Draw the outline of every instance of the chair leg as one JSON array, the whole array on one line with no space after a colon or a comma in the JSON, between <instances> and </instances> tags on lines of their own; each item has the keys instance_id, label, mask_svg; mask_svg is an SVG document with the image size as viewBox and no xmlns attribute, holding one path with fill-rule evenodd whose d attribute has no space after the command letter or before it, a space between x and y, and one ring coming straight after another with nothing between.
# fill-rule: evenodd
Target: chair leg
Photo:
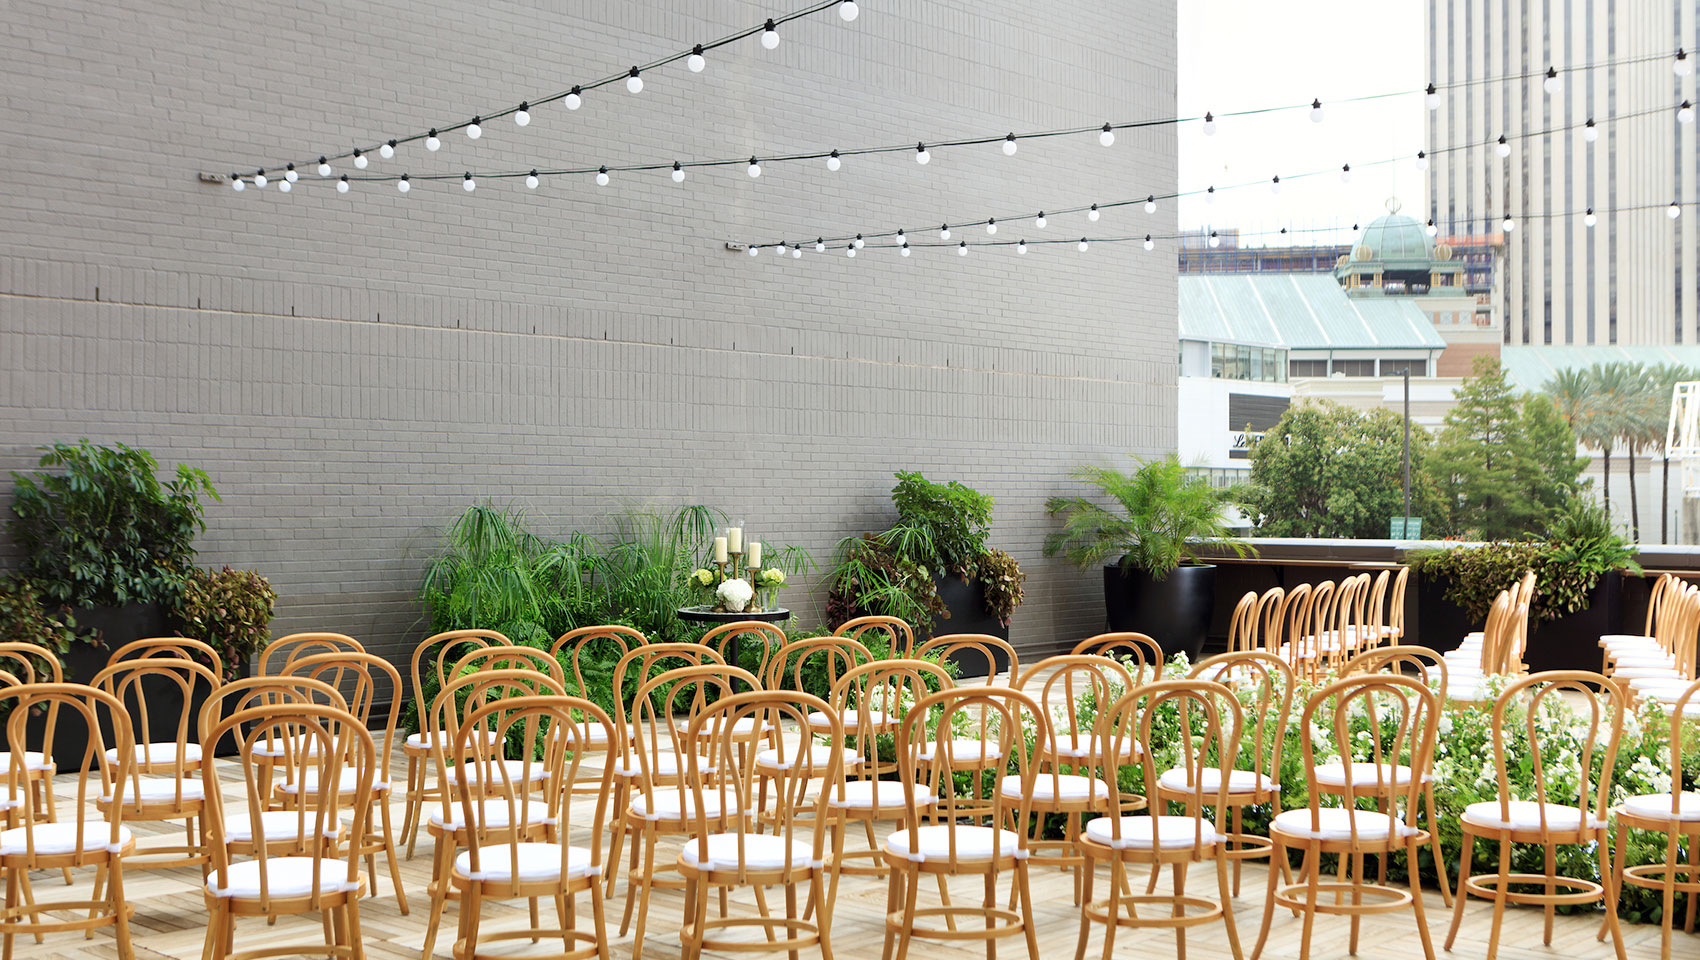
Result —
<instances>
[{"instance_id":1,"label":"chair leg","mask_svg":"<svg viewBox=\"0 0 1700 960\"><path fill-rule=\"evenodd\" d=\"M1407 844L1407 863L1411 865L1410 878L1413 906L1419 934L1424 950L1426 960L1435 960L1422 892L1419 872L1414 868L1417 861L1417 846L1413 840ZM1436 872L1442 872L1444 867L1439 867ZM1430 825L1432 829L1434 824L1431 818Z\"/></svg>"},{"instance_id":2,"label":"chair leg","mask_svg":"<svg viewBox=\"0 0 1700 960\"><path fill-rule=\"evenodd\" d=\"M1075 960L1085 960L1085 954L1088 941L1091 921L1087 911L1092 902L1092 896L1096 873L1096 861L1088 856L1083 871L1082 888L1082 900L1079 930Z\"/></svg>"},{"instance_id":3,"label":"chair leg","mask_svg":"<svg viewBox=\"0 0 1700 960\"><path fill-rule=\"evenodd\" d=\"M1233 960L1242 960L1242 951L1234 915L1232 899L1230 894L1229 867L1228 861L1221 856L1219 851L1217 858L1218 894L1222 908L1224 924ZM1239 860L1233 862L1235 890L1237 890ZM1236 816L1239 808L1235 808Z\"/></svg>"},{"instance_id":4,"label":"chair leg","mask_svg":"<svg viewBox=\"0 0 1700 960\"><path fill-rule=\"evenodd\" d=\"M1450 953L1461 925L1466 903L1468 899L1467 881L1471 875L1471 866L1473 857L1474 836L1467 825L1462 828L1459 864L1456 876L1453 909L1453 916L1443 948Z\"/></svg>"},{"instance_id":5,"label":"chair leg","mask_svg":"<svg viewBox=\"0 0 1700 960\"><path fill-rule=\"evenodd\" d=\"M1276 901L1275 896L1281 877L1276 867L1277 863L1285 863L1287 856L1286 848L1272 834L1265 907L1264 914L1258 938L1251 955L1251 960L1256 960L1261 954L1271 928Z\"/></svg>"},{"instance_id":6,"label":"chair leg","mask_svg":"<svg viewBox=\"0 0 1700 960\"><path fill-rule=\"evenodd\" d=\"M1495 960L1507 902L1506 897L1512 852L1511 842L1506 834L1502 834L1499 845L1498 863L1499 867L1494 897L1494 906L1490 930L1487 960Z\"/></svg>"},{"instance_id":7,"label":"chair leg","mask_svg":"<svg viewBox=\"0 0 1700 960\"><path fill-rule=\"evenodd\" d=\"M345 922L347 926L349 940L354 960L365 960L364 938L361 927L359 915L359 897L350 897L345 909Z\"/></svg>"},{"instance_id":8,"label":"chair leg","mask_svg":"<svg viewBox=\"0 0 1700 960\"><path fill-rule=\"evenodd\" d=\"M1319 889L1320 879L1321 857L1319 845L1314 842L1307 847L1305 868L1307 886L1305 904L1302 913L1300 960L1308 960L1310 946L1320 894Z\"/></svg>"},{"instance_id":9,"label":"chair leg","mask_svg":"<svg viewBox=\"0 0 1700 960\"><path fill-rule=\"evenodd\" d=\"M625 838L624 815L627 803L625 786L616 783L613 792L612 812L609 823L610 835L610 851L606 862L608 871L606 890L606 897L613 897L620 864L620 855Z\"/></svg>"},{"instance_id":10,"label":"chair leg","mask_svg":"<svg viewBox=\"0 0 1700 960\"><path fill-rule=\"evenodd\" d=\"M1126 884L1126 862L1118 855L1109 859L1109 894L1107 904L1107 914L1109 921L1106 926L1102 954L1103 960L1112 960L1115 936L1118 931L1122 894ZM1153 872L1157 869L1154 865Z\"/></svg>"},{"instance_id":11,"label":"chair leg","mask_svg":"<svg viewBox=\"0 0 1700 960\"><path fill-rule=\"evenodd\" d=\"M1425 801L1432 852L1437 874L1437 886L1441 895L1443 906L1451 908L1453 895L1446 872L1444 858L1440 842L1434 787L1432 781L1425 786Z\"/></svg>"},{"instance_id":12,"label":"chair leg","mask_svg":"<svg viewBox=\"0 0 1700 960\"><path fill-rule=\"evenodd\" d=\"M646 929L646 922L655 865L655 853L658 839L653 829L646 828L644 832L644 861L642 877L637 890L628 892L628 898L635 897L637 901L636 910L636 926L633 939L632 956L636 960L642 956L642 947ZM629 899L627 908L629 916L632 906ZM623 927L622 935L626 932Z\"/></svg>"},{"instance_id":13,"label":"chair leg","mask_svg":"<svg viewBox=\"0 0 1700 960\"><path fill-rule=\"evenodd\" d=\"M381 839L399 909L401 915L408 915L410 910L401 879L391 820L391 811L387 795L378 799L382 829L383 833ZM372 879L375 887L376 883L375 872Z\"/></svg>"},{"instance_id":14,"label":"chair leg","mask_svg":"<svg viewBox=\"0 0 1700 960\"><path fill-rule=\"evenodd\" d=\"M906 863L903 868L906 874L903 910L903 919L899 933L895 960L906 960L913 933L913 926L917 903L919 880L919 867L913 863Z\"/></svg>"},{"instance_id":15,"label":"chair leg","mask_svg":"<svg viewBox=\"0 0 1700 960\"><path fill-rule=\"evenodd\" d=\"M1015 869L1017 882L1020 892L1022 925L1030 960L1039 960L1039 950L1035 920L1033 915L1029 868L1026 861L1017 861Z\"/></svg>"},{"instance_id":16,"label":"chair leg","mask_svg":"<svg viewBox=\"0 0 1700 960\"><path fill-rule=\"evenodd\" d=\"M1601 876L1605 878L1613 877L1613 864L1610 847L1607 841L1606 830L1597 830L1595 839L1599 858ZM1615 908L1607 911L1606 917L1616 954L1617 960L1626 960L1626 952L1618 915ZM1668 907L1664 918L1667 925L1671 921Z\"/></svg>"},{"instance_id":17,"label":"chair leg","mask_svg":"<svg viewBox=\"0 0 1700 960\"><path fill-rule=\"evenodd\" d=\"M894 948L897 929L891 920L891 915L897 911L904 896L902 889L906 871L898 869L894 863L888 871L888 893L884 926L885 930L882 954L882 960L891 960Z\"/></svg>"},{"instance_id":18,"label":"chair leg","mask_svg":"<svg viewBox=\"0 0 1700 960\"><path fill-rule=\"evenodd\" d=\"M598 960L610 960L610 956L608 944L609 938L606 933L606 923L604 911L604 900L600 885L592 883L590 891L592 910L593 931L597 948Z\"/></svg>"},{"instance_id":19,"label":"chair leg","mask_svg":"<svg viewBox=\"0 0 1700 960\"><path fill-rule=\"evenodd\" d=\"M134 960L134 953L129 924L129 904L123 889L122 866L120 858L115 856L111 858L109 873L109 893L111 906L114 911L114 931L119 954L122 960Z\"/></svg>"},{"instance_id":20,"label":"chair leg","mask_svg":"<svg viewBox=\"0 0 1700 960\"><path fill-rule=\"evenodd\" d=\"M688 873L686 877L684 892L684 924L680 932L681 938L681 960L696 960L700 955L700 942L703 932L702 924L706 922L706 918L698 920L698 905L702 898L702 884L695 873ZM634 951L633 960L640 960Z\"/></svg>"},{"instance_id":21,"label":"chair leg","mask_svg":"<svg viewBox=\"0 0 1700 960\"><path fill-rule=\"evenodd\" d=\"M810 905L818 917L817 929L822 960L834 960L830 937L832 918L832 911L830 903L818 902L827 884L827 876L822 870L831 870L830 866L814 871L810 887ZM809 916L806 909L805 920Z\"/></svg>"},{"instance_id":22,"label":"chair leg","mask_svg":"<svg viewBox=\"0 0 1700 960\"><path fill-rule=\"evenodd\" d=\"M1602 877L1602 883L1607 887L1606 906L1605 913L1616 912L1621 892L1621 877ZM1624 852L1627 828L1620 824L1615 838L1615 863L1625 864ZM1603 914L1596 933L1596 940L1603 943L1609 932L1609 925L1606 918ZM1667 856L1667 865L1673 861ZM1694 898L1690 897L1691 903Z\"/></svg>"},{"instance_id":23,"label":"chair leg","mask_svg":"<svg viewBox=\"0 0 1700 960\"><path fill-rule=\"evenodd\" d=\"M1178 918L1185 915L1185 907L1180 898L1184 896L1185 887L1188 871L1188 863L1183 861L1172 864L1172 871L1175 901L1173 905L1172 916ZM1177 960L1186 960L1186 948L1185 927L1176 925L1176 940Z\"/></svg>"},{"instance_id":24,"label":"chair leg","mask_svg":"<svg viewBox=\"0 0 1700 960\"><path fill-rule=\"evenodd\" d=\"M466 960L471 960L476 956L482 909L482 883L472 882L468 886L462 900L462 912L466 930L464 952L460 955ZM640 956L634 952L634 958Z\"/></svg>"},{"instance_id":25,"label":"chair leg","mask_svg":"<svg viewBox=\"0 0 1700 960\"><path fill-rule=\"evenodd\" d=\"M431 896L431 901L422 953L423 960L430 960L446 906L447 898L451 885L450 873L456 848L452 835L446 835L433 846L432 880L427 888Z\"/></svg>"}]
</instances>

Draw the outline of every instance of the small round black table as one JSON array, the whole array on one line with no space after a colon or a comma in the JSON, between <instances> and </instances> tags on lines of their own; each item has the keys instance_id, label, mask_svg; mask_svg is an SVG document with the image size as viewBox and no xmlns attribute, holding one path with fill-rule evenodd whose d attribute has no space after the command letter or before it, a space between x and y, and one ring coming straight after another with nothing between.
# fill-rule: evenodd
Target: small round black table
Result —
<instances>
[{"instance_id":1,"label":"small round black table","mask_svg":"<svg viewBox=\"0 0 1700 960\"><path fill-rule=\"evenodd\" d=\"M754 620L772 623L779 623L791 618L791 610L782 607L769 610L738 612L715 611L711 605L696 605L677 609L676 614L680 619L692 622L720 624ZM740 663L742 634L732 637L728 664L735 666Z\"/></svg>"}]
</instances>

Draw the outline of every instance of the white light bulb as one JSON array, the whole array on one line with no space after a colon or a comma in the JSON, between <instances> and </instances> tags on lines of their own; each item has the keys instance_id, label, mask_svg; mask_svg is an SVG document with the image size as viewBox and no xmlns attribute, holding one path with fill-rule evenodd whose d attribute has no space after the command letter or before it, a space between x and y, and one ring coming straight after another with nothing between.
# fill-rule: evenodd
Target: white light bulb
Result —
<instances>
[{"instance_id":1,"label":"white light bulb","mask_svg":"<svg viewBox=\"0 0 1700 960\"><path fill-rule=\"evenodd\" d=\"M1313 100L1310 118L1313 123L1320 123L1324 120L1324 115L1322 106L1319 100Z\"/></svg>"},{"instance_id":2,"label":"white light bulb","mask_svg":"<svg viewBox=\"0 0 1700 960\"><path fill-rule=\"evenodd\" d=\"M640 93L644 87L644 82L638 71L637 67L633 66L628 75L626 81L626 86L629 92L633 94Z\"/></svg>"},{"instance_id":3,"label":"white light bulb","mask_svg":"<svg viewBox=\"0 0 1700 960\"><path fill-rule=\"evenodd\" d=\"M1087 212L1087 217L1089 221L1096 222L1099 220L1101 215L1099 210L1097 204L1093 204Z\"/></svg>"},{"instance_id":4,"label":"white light bulb","mask_svg":"<svg viewBox=\"0 0 1700 960\"><path fill-rule=\"evenodd\" d=\"M1543 88L1548 95L1558 94L1562 89L1563 84L1561 78L1555 68L1550 66L1543 81Z\"/></svg>"},{"instance_id":5,"label":"white light bulb","mask_svg":"<svg viewBox=\"0 0 1700 960\"><path fill-rule=\"evenodd\" d=\"M1109 123L1105 123L1101 130L1098 138L1101 145L1107 147L1112 146L1115 141L1115 135Z\"/></svg>"},{"instance_id":6,"label":"white light bulb","mask_svg":"<svg viewBox=\"0 0 1700 960\"><path fill-rule=\"evenodd\" d=\"M1012 132L1007 135L1002 144L1002 151L1007 156L1012 156L1016 154L1018 149L1018 144L1015 136Z\"/></svg>"},{"instance_id":7,"label":"white light bulb","mask_svg":"<svg viewBox=\"0 0 1700 960\"><path fill-rule=\"evenodd\" d=\"M1150 235L1147 234L1143 242L1143 246L1146 251L1150 251L1154 249L1154 241Z\"/></svg>"},{"instance_id":8,"label":"white light bulb","mask_svg":"<svg viewBox=\"0 0 1700 960\"><path fill-rule=\"evenodd\" d=\"M918 144L915 159L918 164L925 165L930 162L931 156L924 144Z\"/></svg>"},{"instance_id":9,"label":"white light bulb","mask_svg":"<svg viewBox=\"0 0 1700 960\"><path fill-rule=\"evenodd\" d=\"M1035 226L1040 229L1046 228L1048 222L1042 210L1035 219Z\"/></svg>"},{"instance_id":10,"label":"white light bulb","mask_svg":"<svg viewBox=\"0 0 1700 960\"><path fill-rule=\"evenodd\" d=\"M1279 194L1281 190L1280 178L1276 176L1272 178L1270 187L1272 194Z\"/></svg>"},{"instance_id":11,"label":"white light bulb","mask_svg":"<svg viewBox=\"0 0 1700 960\"><path fill-rule=\"evenodd\" d=\"M332 172L332 168L326 157L321 157L318 162L317 169L318 175L322 177L329 177Z\"/></svg>"},{"instance_id":12,"label":"white light bulb","mask_svg":"<svg viewBox=\"0 0 1700 960\"><path fill-rule=\"evenodd\" d=\"M941 225L939 232L939 236L941 240L947 240L951 238L951 232L947 225Z\"/></svg>"},{"instance_id":13,"label":"white light bulb","mask_svg":"<svg viewBox=\"0 0 1700 960\"><path fill-rule=\"evenodd\" d=\"M278 188L280 192L287 193L291 192L293 185L289 180L286 179L278 182Z\"/></svg>"},{"instance_id":14,"label":"white light bulb","mask_svg":"<svg viewBox=\"0 0 1700 960\"><path fill-rule=\"evenodd\" d=\"M814 248L816 252L824 252L826 249L826 245L822 239L817 238L817 240Z\"/></svg>"},{"instance_id":15,"label":"white light bulb","mask_svg":"<svg viewBox=\"0 0 1700 960\"><path fill-rule=\"evenodd\" d=\"M770 18L766 23L760 39L762 46L766 49L771 50L776 49L779 44L780 40L774 21Z\"/></svg>"},{"instance_id":16,"label":"white light bulb","mask_svg":"<svg viewBox=\"0 0 1700 960\"><path fill-rule=\"evenodd\" d=\"M673 182L678 183L682 183L686 177L685 171L680 163L676 161L672 168L671 175Z\"/></svg>"},{"instance_id":17,"label":"white light bulb","mask_svg":"<svg viewBox=\"0 0 1700 960\"><path fill-rule=\"evenodd\" d=\"M1502 220L1502 230L1508 233L1514 231L1516 228L1516 223L1514 219L1508 215Z\"/></svg>"},{"instance_id":18,"label":"white light bulb","mask_svg":"<svg viewBox=\"0 0 1700 960\"><path fill-rule=\"evenodd\" d=\"M1144 205L1144 212L1151 214L1156 211L1157 207L1154 196L1148 196L1148 198Z\"/></svg>"},{"instance_id":19,"label":"white light bulb","mask_svg":"<svg viewBox=\"0 0 1700 960\"><path fill-rule=\"evenodd\" d=\"M1682 211L1678 202L1673 201L1666 209L1667 215L1672 220L1678 219L1681 215Z\"/></svg>"},{"instance_id":20,"label":"white light bulb","mask_svg":"<svg viewBox=\"0 0 1700 960\"><path fill-rule=\"evenodd\" d=\"M233 190L237 192L243 192L246 188L246 182L238 176L233 175L232 184Z\"/></svg>"},{"instance_id":21,"label":"white light bulb","mask_svg":"<svg viewBox=\"0 0 1700 960\"><path fill-rule=\"evenodd\" d=\"M747 170L748 176L752 178L759 178L762 172L761 168L756 158L752 157L748 165Z\"/></svg>"},{"instance_id":22,"label":"white light bulb","mask_svg":"<svg viewBox=\"0 0 1700 960\"><path fill-rule=\"evenodd\" d=\"M285 180L291 183L297 182L299 176L292 162L286 166Z\"/></svg>"},{"instance_id":23,"label":"white light bulb","mask_svg":"<svg viewBox=\"0 0 1700 960\"><path fill-rule=\"evenodd\" d=\"M347 175L343 175L337 182L336 188L339 193L345 194L349 192L350 186Z\"/></svg>"},{"instance_id":24,"label":"white light bulb","mask_svg":"<svg viewBox=\"0 0 1700 960\"><path fill-rule=\"evenodd\" d=\"M384 159L392 159L395 154L396 141L392 139L380 146L379 151L380 157Z\"/></svg>"},{"instance_id":25,"label":"white light bulb","mask_svg":"<svg viewBox=\"0 0 1700 960\"><path fill-rule=\"evenodd\" d=\"M569 93L563 98L563 102L567 109L572 110L578 110L582 105L581 88L575 85Z\"/></svg>"},{"instance_id":26,"label":"white light bulb","mask_svg":"<svg viewBox=\"0 0 1700 960\"><path fill-rule=\"evenodd\" d=\"M1218 247L1220 242L1218 234L1214 231L1212 231L1208 239L1208 245L1212 248Z\"/></svg>"},{"instance_id":27,"label":"white light bulb","mask_svg":"<svg viewBox=\"0 0 1700 960\"><path fill-rule=\"evenodd\" d=\"M1217 124L1212 113L1207 111L1204 117L1202 128L1203 133L1207 136L1214 136L1217 131Z\"/></svg>"},{"instance_id":28,"label":"white light bulb","mask_svg":"<svg viewBox=\"0 0 1700 960\"><path fill-rule=\"evenodd\" d=\"M1017 253L1024 256L1028 251L1028 247L1024 239L1017 243Z\"/></svg>"},{"instance_id":29,"label":"white light bulb","mask_svg":"<svg viewBox=\"0 0 1700 960\"><path fill-rule=\"evenodd\" d=\"M968 248L966 241L962 241L957 251L959 256L966 256L968 252Z\"/></svg>"},{"instance_id":30,"label":"white light bulb","mask_svg":"<svg viewBox=\"0 0 1700 960\"><path fill-rule=\"evenodd\" d=\"M1678 122L1685 124L1692 123L1694 119L1694 109L1690 101L1685 100L1678 108L1677 115Z\"/></svg>"},{"instance_id":31,"label":"white light bulb","mask_svg":"<svg viewBox=\"0 0 1700 960\"><path fill-rule=\"evenodd\" d=\"M1597 222L1597 218L1593 210L1590 206L1585 212L1584 221L1585 226L1591 228L1595 226Z\"/></svg>"},{"instance_id":32,"label":"white light bulb","mask_svg":"<svg viewBox=\"0 0 1700 960\"><path fill-rule=\"evenodd\" d=\"M602 166L595 176L595 181L598 186L608 186L610 178L606 166Z\"/></svg>"},{"instance_id":33,"label":"white light bulb","mask_svg":"<svg viewBox=\"0 0 1700 960\"><path fill-rule=\"evenodd\" d=\"M1080 252L1088 252L1089 246L1087 239L1082 237L1077 244L1077 250Z\"/></svg>"},{"instance_id":34,"label":"white light bulb","mask_svg":"<svg viewBox=\"0 0 1700 960\"><path fill-rule=\"evenodd\" d=\"M265 175L264 170L259 170L253 178L254 187L262 189L267 185L268 179Z\"/></svg>"},{"instance_id":35,"label":"white light bulb","mask_svg":"<svg viewBox=\"0 0 1700 960\"><path fill-rule=\"evenodd\" d=\"M1688 77L1693 71L1693 65L1684 49L1679 49L1672 64L1674 73L1680 77Z\"/></svg>"},{"instance_id":36,"label":"white light bulb","mask_svg":"<svg viewBox=\"0 0 1700 960\"><path fill-rule=\"evenodd\" d=\"M1511 152L1511 146L1505 135L1501 135L1496 144L1496 152L1501 158L1509 157Z\"/></svg>"},{"instance_id":37,"label":"white light bulb","mask_svg":"<svg viewBox=\"0 0 1700 960\"><path fill-rule=\"evenodd\" d=\"M1598 135L1598 129L1593 119L1589 118L1585 123L1583 130L1583 137L1586 142L1591 143L1597 141Z\"/></svg>"},{"instance_id":38,"label":"white light bulb","mask_svg":"<svg viewBox=\"0 0 1700 960\"><path fill-rule=\"evenodd\" d=\"M525 179L525 184L528 189L536 189L540 182L540 180L537 172L534 168Z\"/></svg>"},{"instance_id":39,"label":"white light bulb","mask_svg":"<svg viewBox=\"0 0 1700 960\"><path fill-rule=\"evenodd\" d=\"M687 68L694 73L700 73L705 69L706 65L702 46L699 44L694 47L693 52L686 58Z\"/></svg>"},{"instance_id":40,"label":"white light bulb","mask_svg":"<svg viewBox=\"0 0 1700 960\"><path fill-rule=\"evenodd\" d=\"M911 250L908 243L902 243L900 250L900 255L908 258L911 254Z\"/></svg>"},{"instance_id":41,"label":"white light bulb","mask_svg":"<svg viewBox=\"0 0 1700 960\"><path fill-rule=\"evenodd\" d=\"M531 117L528 107L528 103L522 103L520 107L513 115L514 121L517 126L523 127L528 126L531 121Z\"/></svg>"},{"instance_id":42,"label":"white light bulb","mask_svg":"<svg viewBox=\"0 0 1700 960\"><path fill-rule=\"evenodd\" d=\"M800 245L793 245L791 253L793 259L800 259L802 256L802 251Z\"/></svg>"},{"instance_id":43,"label":"white light bulb","mask_svg":"<svg viewBox=\"0 0 1700 960\"><path fill-rule=\"evenodd\" d=\"M1435 237L1439 231L1435 220L1431 218L1426 225L1426 232L1429 237Z\"/></svg>"},{"instance_id":44,"label":"white light bulb","mask_svg":"<svg viewBox=\"0 0 1700 960\"><path fill-rule=\"evenodd\" d=\"M481 138L483 131L478 118L473 118L475 119L464 128L466 135L469 139L476 140Z\"/></svg>"},{"instance_id":45,"label":"white light bulb","mask_svg":"<svg viewBox=\"0 0 1700 960\"><path fill-rule=\"evenodd\" d=\"M989 234L996 234L998 228L995 219L989 219L986 224L986 232Z\"/></svg>"},{"instance_id":46,"label":"white light bulb","mask_svg":"<svg viewBox=\"0 0 1700 960\"><path fill-rule=\"evenodd\" d=\"M865 240L861 234L859 234L853 239L853 244L856 249L862 249L865 245Z\"/></svg>"},{"instance_id":47,"label":"white light bulb","mask_svg":"<svg viewBox=\"0 0 1700 960\"><path fill-rule=\"evenodd\" d=\"M429 132L425 141L425 145L428 151L435 152L440 149L441 143L436 130L432 128Z\"/></svg>"},{"instance_id":48,"label":"white light bulb","mask_svg":"<svg viewBox=\"0 0 1700 960\"><path fill-rule=\"evenodd\" d=\"M841 168L842 162L837 150L833 150L826 160L827 169L832 172L838 172Z\"/></svg>"},{"instance_id":49,"label":"white light bulb","mask_svg":"<svg viewBox=\"0 0 1700 960\"><path fill-rule=\"evenodd\" d=\"M1441 96L1435 84L1431 82L1427 87L1425 93L1425 105L1429 111L1437 110L1441 104Z\"/></svg>"},{"instance_id":50,"label":"white light bulb","mask_svg":"<svg viewBox=\"0 0 1700 960\"><path fill-rule=\"evenodd\" d=\"M463 189L468 192L473 192L476 188L476 181L468 171L463 178Z\"/></svg>"},{"instance_id":51,"label":"white light bulb","mask_svg":"<svg viewBox=\"0 0 1700 960\"><path fill-rule=\"evenodd\" d=\"M357 169L366 169L370 163L368 159L361 151L357 150L354 152L353 163Z\"/></svg>"},{"instance_id":52,"label":"white light bulb","mask_svg":"<svg viewBox=\"0 0 1700 960\"><path fill-rule=\"evenodd\" d=\"M411 188L409 177L407 174L403 174L397 184L398 191L404 194L409 192Z\"/></svg>"},{"instance_id":53,"label":"white light bulb","mask_svg":"<svg viewBox=\"0 0 1700 960\"><path fill-rule=\"evenodd\" d=\"M1352 172L1349 164L1344 164L1342 167L1340 177L1343 182L1350 182L1352 179Z\"/></svg>"},{"instance_id":54,"label":"white light bulb","mask_svg":"<svg viewBox=\"0 0 1700 960\"><path fill-rule=\"evenodd\" d=\"M1429 165L1429 161L1425 151L1419 151L1415 160L1416 167L1419 171L1426 170Z\"/></svg>"},{"instance_id":55,"label":"white light bulb","mask_svg":"<svg viewBox=\"0 0 1700 960\"><path fill-rule=\"evenodd\" d=\"M751 244L748 248L748 256L755 257L759 256L760 250L759 245Z\"/></svg>"},{"instance_id":56,"label":"white light bulb","mask_svg":"<svg viewBox=\"0 0 1700 960\"><path fill-rule=\"evenodd\" d=\"M857 248L853 245L849 245L846 250L847 257L852 258L857 257Z\"/></svg>"},{"instance_id":57,"label":"white light bulb","mask_svg":"<svg viewBox=\"0 0 1700 960\"><path fill-rule=\"evenodd\" d=\"M839 4L838 11L841 19L846 22L853 22L859 15L859 8L855 0L844 0Z\"/></svg>"}]
</instances>

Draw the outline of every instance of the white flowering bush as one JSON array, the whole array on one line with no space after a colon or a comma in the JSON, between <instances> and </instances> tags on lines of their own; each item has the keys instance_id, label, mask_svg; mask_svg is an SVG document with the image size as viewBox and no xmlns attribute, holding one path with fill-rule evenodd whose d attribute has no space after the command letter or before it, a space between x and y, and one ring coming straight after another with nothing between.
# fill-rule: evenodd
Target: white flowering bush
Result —
<instances>
[{"instance_id":1,"label":"white flowering bush","mask_svg":"<svg viewBox=\"0 0 1700 960\"><path fill-rule=\"evenodd\" d=\"M754 595L754 590L746 580L733 578L721 583L716 589L716 597L728 612L742 612Z\"/></svg>"}]
</instances>

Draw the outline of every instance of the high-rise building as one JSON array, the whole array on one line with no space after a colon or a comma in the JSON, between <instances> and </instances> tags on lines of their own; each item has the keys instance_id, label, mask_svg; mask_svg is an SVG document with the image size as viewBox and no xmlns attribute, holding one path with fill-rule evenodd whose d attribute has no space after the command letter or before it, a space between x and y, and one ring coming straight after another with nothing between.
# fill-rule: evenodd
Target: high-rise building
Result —
<instances>
[{"instance_id":1,"label":"high-rise building","mask_svg":"<svg viewBox=\"0 0 1700 960\"><path fill-rule=\"evenodd\" d=\"M1700 233L1694 206L1700 174L1697 126L1678 122L1678 104L1697 100L1694 75L1673 70L1677 49L1686 47L1689 65L1700 59L1700 3L1682 0L1430 0L1426 25L1430 75L1440 94L1440 105L1423 117L1432 161L1426 174L1430 213L1443 236L1504 243L1503 277L1499 286L1506 344L1700 344ZM1681 202L1683 215L1672 221L1666 207ZM1498 137L1505 136L1510 155L1501 157ZM1558 70L1555 84L1545 78L1550 66ZM1583 213L1594 210L1592 228Z\"/></svg>"}]
</instances>

